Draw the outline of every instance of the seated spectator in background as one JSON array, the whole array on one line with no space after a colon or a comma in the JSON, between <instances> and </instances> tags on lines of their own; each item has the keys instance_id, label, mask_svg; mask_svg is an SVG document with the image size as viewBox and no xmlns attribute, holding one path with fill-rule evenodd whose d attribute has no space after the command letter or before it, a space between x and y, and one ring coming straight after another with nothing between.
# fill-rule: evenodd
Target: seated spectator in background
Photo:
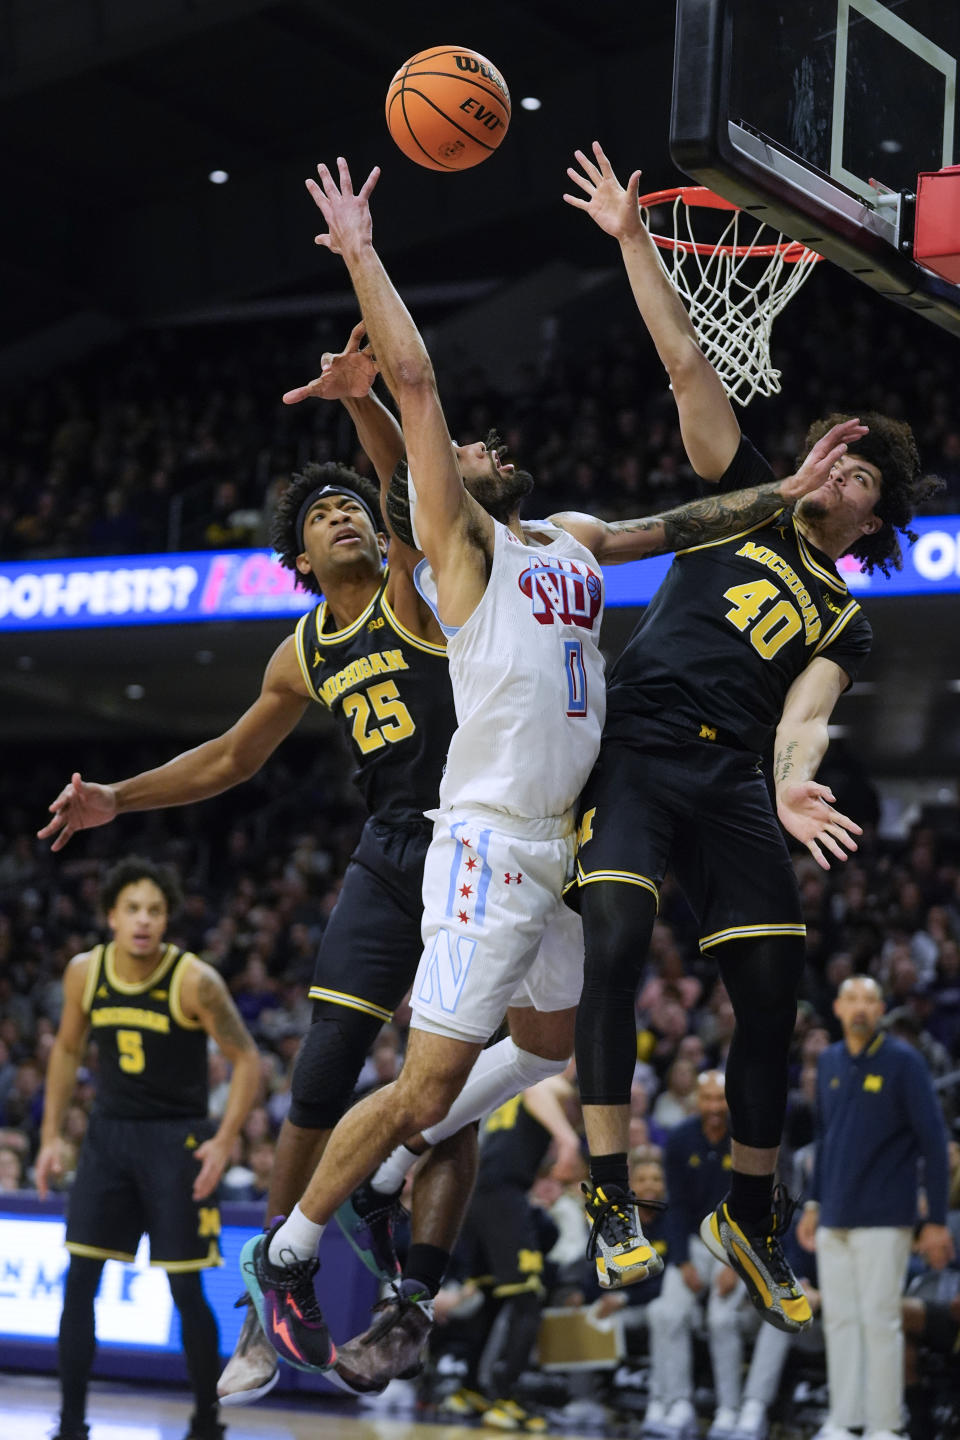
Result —
<instances>
[{"instance_id":1,"label":"seated spectator in background","mask_svg":"<svg viewBox=\"0 0 960 1440\"><path fill-rule=\"evenodd\" d=\"M24 1169L22 1155L13 1147L0 1144L0 1193L12 1193L22 1188Z\"/></svg>"},{"instance_id":2,"label":"seated spectator in background","mask_svg":"<svg viewBox=\"0 0 960 1440\"><path fill-rule=\"evenodd\" d=\"M399 1033L394 1025L385 1024L379 1032L358 1077L355 1093L360 1096L395 1080L402 1065L402 1053Z\"/></svg>"},{"instance_id":3,"label":"seated spectator in background","mask_svg":"<svg viewBox=\"0 0 960 1440\"><path fill-rule=\"evenodd\" d=\"M854 1427L865 1427L869 1440L892 1440L901 1427L904 1362L901 1298L918 1212L918 1161L923 1159L927 1217L918 1234L917 1247L935 1270L952 1260L955 1248L947 1225L947 1142L943 1119L927 1068L918 1050L879 1028L885 1001L875 979L855 975L844 982L833 1007L845 1038L822 1053L818 1068L816 1161L808 1200L796 1234L803 1247L817 1250L831 1411L818 1440L850 1440Z\"/></svg>"},{"instance_id":4,"label":"seated spectator in background","mask_svg":"<svg viewBox=\"0 0 960 1440\"><path fill-rule=\"evenodd\" d=\"M662 1130L669 1130L697 1112L697 1070L690 1060L678 1058L673 1063L667 1073L666 1086L657 1097L651 1112L651 1118Z\"/></svg>"},{"instance_id":5,"label":"seated spectator in background","mask_svg":"<svg viewBox=\"0 0 960 1440\"><path fill-rule=\"evenodd\" d=\"M235 1165L225 1174L221 1183L222 1200L227 1201L262 1204L266 1199L275 1156L275 1144L270 1138L264 1138L249 1145L246 1156L246 1164Z\"/></svg>"}]
</instances>

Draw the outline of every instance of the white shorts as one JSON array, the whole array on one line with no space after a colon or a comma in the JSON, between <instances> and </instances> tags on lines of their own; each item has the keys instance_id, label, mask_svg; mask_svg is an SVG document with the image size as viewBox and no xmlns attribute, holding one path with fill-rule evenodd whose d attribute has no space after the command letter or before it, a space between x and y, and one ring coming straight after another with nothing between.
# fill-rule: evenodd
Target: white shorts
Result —
<instances>
[{"instance_id":1,"label":"white shorts","mask_svg":"<svg viewBox=\"0 0 960 1440\"><path fill-rule=\"evenodd\" d=\"M547 1013L577 1006L583 981L583 943L581 919L562 902L562 889L574 871L574 835L566 834L547 839L522 838L492 827L490 815L480 818L440 812L424 867L422 938L425 945L411 994L413 1027L483 1043L497 1030L509 1006L534 1007Z\"/></svg>"}]
</instances>

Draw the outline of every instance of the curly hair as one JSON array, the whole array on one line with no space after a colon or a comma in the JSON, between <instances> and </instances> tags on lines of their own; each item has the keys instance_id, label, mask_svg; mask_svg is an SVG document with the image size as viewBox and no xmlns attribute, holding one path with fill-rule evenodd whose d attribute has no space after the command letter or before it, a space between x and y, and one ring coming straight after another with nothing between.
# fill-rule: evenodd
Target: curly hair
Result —
<instances>
[{"instance_id":1,"label":"curly hair","mask_svg":"<svg viewBox=\"0 0 960 1440\"><path fill-rule=\"evenodd\" d=\"M169 914L176 912L182 903L182 894L177 876L171 867L137 856L130 856L117 863L106 875L101 889L100 900L104 913L109 913L114 907L123 889L144 879L152 881L163 893Z\"/></svg>"},{"instance_id":2,"label":"curly hair","mask_svg":"<svg viewBox=\"0 0 960 1440\"><path fill-rule=\"evenodd\" d=\"M915 438L908 424L874 412L859 416L870 432L854 443L850 452L876 466L881 471L881 491L873 512L884 522L875 533L862 536L844 552L855 557L869 575L877 568L888 578L892 569L902 569L903 560L900 537L913 544L918 536L908 527L919 505L945 487L940 477L921 474L920 458ZM806 435L804 453L797 459L800 464L815 443L835 425L855 416L837 413L813 422Z\"/></svg>"},{"instance_id":3,"label":"curly hair","mask_svg":"<svg viewBox=\"0 0 960 1440\"><path fill-rule=\"evenodd\" d=\"M318 595L322 593L322 587L311 571L305 575L296 569L296 559L302 552L296 531L297 520L301 506L312 490L328 485L335 487L341 485L359 494L368 504L378 528L383 529L380 511L378 486L346 466L335 462L318 463L310 461L301 471L294 474L290 483L278 500L271 524L271 544L282 566L294 572L298 587Z\"/></svg>"}]
</instances>

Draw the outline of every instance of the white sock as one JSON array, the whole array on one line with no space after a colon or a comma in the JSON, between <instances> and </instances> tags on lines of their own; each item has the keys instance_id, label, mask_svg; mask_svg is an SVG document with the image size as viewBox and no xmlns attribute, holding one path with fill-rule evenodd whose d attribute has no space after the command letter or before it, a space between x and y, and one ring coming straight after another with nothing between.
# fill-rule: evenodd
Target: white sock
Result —
<instances>
[{"instance_id":1,"label":"white sock","mask_svg":"<svg viewBox=\"0 0 960 1440\"><path fill-rule=\"evenodd\" d=\"M420 1156L408 1149L404 1144L393 1151L377 1170L371 1180L371 1187L380 1194L393 1195L402 1188L406 1176Z\"/></svg>"},{"instance_id":2,"label":"white sock","mask_svg":"<svg viewBox=\"0 0 960 1440\"><path fill-rule=\"evenodd\" d=\"M303 1212L298 1204L272 1237L268 1251L268 1259L271 1264L278 1266L302 1260L312 1259L316 1254L324 1226L310 1220Z\"/></svg>"},{"instance_id":3,"label":"white sock","mask_svg":"<svg viewBox=\"0 0 960 1440\"><path fill-rule=\"evenodd\" d=\"M550 1076L562 1073L569 1060L550 1060L518 1048L510 1036L482 1051L475 1062L462 1089L442 1121L422 1131L424 1139L433 1145L454 1134L467 1124L480 1119L517 1094Z\"/></svg>"},{"instance_id":4,"label":"white sock","mask_svg":"<svg viewBox=\"0 0 960 1440\"><path fill-rule=\"evenodd\" d=\"M431 1146L454 1134L467 1124L481 1118L521 1091L552 1075L559 1074L566 1068L568 1060L549 1060L518 1048L512 1038L507 1038L480 1052L460 1093L443 1120L421 1132ZM372 1187L380 1193L394 1193L401 1187L408 1172L420 1157L405 1146L400 1146L382 1163L371 1180Z\"/></svg>"}]
</instances>

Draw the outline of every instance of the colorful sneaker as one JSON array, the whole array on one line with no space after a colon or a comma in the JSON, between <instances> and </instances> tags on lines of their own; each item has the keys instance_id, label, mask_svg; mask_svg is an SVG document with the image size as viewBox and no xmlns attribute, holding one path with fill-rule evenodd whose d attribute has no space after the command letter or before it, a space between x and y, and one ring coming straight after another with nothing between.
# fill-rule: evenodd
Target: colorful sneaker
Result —
<instances>
[{"instance_id":1,"label":"colorful sneaker","mask_svg":"<svg viewBox=\"0 0 960 1440\"><path fill-rule=\"evenodd\" d=\"M511 1399L499 1399L487 1407L481 1415L481 1425L506 1431L542 1434L548 1430L548 1423L545 1417L527 1410Z\"/></svg>"},{"instance_id":2,"label":"colorful sneaker","mask_svg":"<svg viewBox=\"0 0 960 1440\"><path fill-rule=\"evenodd\" d=\"M433 1326L433 1303L423 1286L412 1280L405 1280L373 1307L373 1315L377 1317L367 1331L340 1347L336 1360L336 1373L351 1389L360 1393L381 1393L392 1379L412 1379L423 1369L423 1350Z\"/></svg>"},{"instance_id":3,"label":"colorful sneaker","mask_svg":"<svg viewBox=\"0 0 960 1440\"><path fill-rule=\"evenodd\" d=\"M438 1408L443 1415L450 1415L462 1418L473 1418L484 1413L490 1407L490 1400L479 1392L466 1387L461 1387L443 1398Z\"/></svg>"},{"instance_id":4,"label":"colorful sneaker","mask_svg":"<svg viewBox=\"0 0 960 1440\"><path fill-rule=\"evenodd\" d=\"M278 1266L270 1262L268 1256L270 1240L283 1222L280 1216L266 1234L252 1237L242 1248L240 1258L241 1273L258 1315L264 1333L277 1354L299 1369L327 1371L335 1364L337 1354L315 1294L314 1281L319 1265L318 1259L300 1260L291 1254L290 1262Z\"/></svg>"},{"instance_id":5,"label":"colorful sneaker","mask_svg":"<svg viewBox=\"0 0 960 1440\"><path fill-rule=\"evenodd\" d=\"M603 1288L618 1288L656 1276L663 1270L663 1262L644 1237L637 1208L638 1198L633 1193L618 1186L595 1187L585 1182L580 1187L586 1198L586 1215L593 1222L586 1252L587 1260L595 1260L599 1284ZM662 1201L642 1200L643 1206L664 1211L667 1207Z\"/></svg>"},{"instance_id":6,"label":"colorful sneaker","mask_svg":"<svg viewBox=\"0 0 960 1440\"><path fill-rule=\"evenodd\" d=\"M399 1202L400 1190L388 1195L374 1190L369 1180L362 1183L335 1212L335 1217L347 1241L365 1266L382 1282L396 1283L402 1274L394 1243L394 1232L397 1219L406 1213Z\"/></svg>"},{"instance_id":7,"label":"colorful sneaker","mask_svg":"<svg viewBox=\"0 0 960 1440\"><path fill-rule=\"evenodd\" d=\"M764 1227L756 1232L744 1230L731 1215L727 1202L722 1202L700 1225L700 1238L715 1257L729 1264L744 1281L750 1300L763 1319L781 1331L798 1334L810 1325L813 1317L809 1303L784 1254L779 1237L787 1231L796 1204L779 1184L773 1192L771 1214Z\"/></svg>"},{"instance_id":8,"label":"colorful sneaker","mask_svg":"<svg viewBox=\"0 0 960 1440\"><path fill-rule=\"evenodd\" d=\"M220 1403L225 1406L238 1406L252 1403L270 1392L279 1381L279 1364L276 1353L265 1334L250 1296L245 1291L237 1306L247 1306L247 1311L233 1353L218 1381L217 1392Z\"/></svg>"}]
</instances>

